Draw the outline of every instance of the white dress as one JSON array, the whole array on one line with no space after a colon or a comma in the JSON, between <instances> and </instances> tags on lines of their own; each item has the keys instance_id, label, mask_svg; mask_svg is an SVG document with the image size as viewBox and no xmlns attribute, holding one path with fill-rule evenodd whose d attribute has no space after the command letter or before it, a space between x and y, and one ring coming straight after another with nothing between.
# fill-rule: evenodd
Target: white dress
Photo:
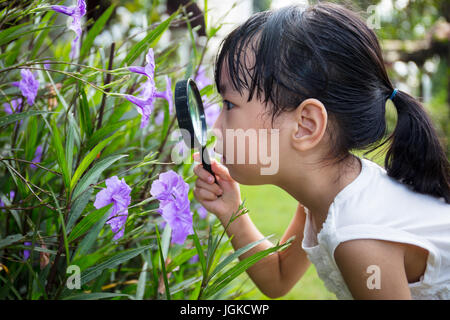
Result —
<instances>
[{"instance_id":1,"label":"white dress","mask_svg":"<svg viewBox=\"0 0 450 320\"><path fill-rule=\"evenodd\" d=\"M339 243L354 239L377 239L412 244L426 249L429 253L425 272L418 282L409 284L410 291L413 299L450 299L450 205L445 203L443 199L414 192L405 185L386 175L386 170L368 159L360 158L362 169L358 177L339 192L330 206L326 220L317 235L314 231L313 224L309 211L305 206L306 218L302 246L311 262L315 265L318 274L327 288L336 295L338 299L353 299L336 263L334 257L334 251Z\"/></svg>"}]
</instances>

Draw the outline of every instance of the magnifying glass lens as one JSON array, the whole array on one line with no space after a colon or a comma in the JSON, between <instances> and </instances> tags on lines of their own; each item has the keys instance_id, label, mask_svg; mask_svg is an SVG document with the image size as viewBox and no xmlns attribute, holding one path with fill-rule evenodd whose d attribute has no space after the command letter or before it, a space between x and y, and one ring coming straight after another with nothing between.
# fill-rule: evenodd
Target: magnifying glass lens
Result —
<instances>
[{"instance_id":1,"label":"magnifying glass lens","mask_svg":"<svg viewBox=\"0 0 450 320\"><path fill-rule=\"evenodd\" d=\"M199 107L197 100L191 86L188 86L188 97L189 111L192 122L194 133L198 141L202 144L203 144L202 137L202 126L200 114Z\"/></svg>"},{"instance_id":2,"label":"magnifying glass lens","mask_svg":"<svg viewBox=\"0 0 450 320\"><path fill-rule=\"evenodd\" d=\"M175 94L175 102L177 117L180 128L186 130L189 134L183 134L183 138L187 146L191 148L199 148L203 167L214 176L216 184L217 182L214 172L212 171L210 157L206 147L207 141L207 128L203 105L200 93L197 86L193 80L190 78L186 80L181 80L176 83Z\"/></svg>"}]
</instances>

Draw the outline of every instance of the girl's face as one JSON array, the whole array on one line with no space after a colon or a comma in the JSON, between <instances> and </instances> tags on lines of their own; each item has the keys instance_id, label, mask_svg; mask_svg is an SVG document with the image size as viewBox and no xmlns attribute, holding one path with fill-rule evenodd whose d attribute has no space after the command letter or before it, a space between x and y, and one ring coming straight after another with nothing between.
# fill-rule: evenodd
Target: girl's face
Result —
<instances>
[{"instance_id":1,"label":"girl's face","mask_svg":"<svg viewBox=\"0 0 450 320\"><path fill-rule=\"evenodd\" d=\"M220 90L223 102L222 109L214 125L213 129L217 137L215 151L223 155L223 163L228 169L233 179L242 184L253 185L274 183L277 178L281 164L280 153L286 156L288 145L279 142L287 140L282 136L286 133L280 125L287 116L282 115L274 121L273 128L271 122L271 115L268 108L254 94L252 100L248 102L248 91L244 90L242 95L237 91L233 90L230 80L226 78L228 72L222 72L221 86Z\"/></svg>"},{"instance_id":2,"label":"girl's face","mask_svg":"<svg viewBox=\"0 0 450 320\"><path fill-rule=\"evenodd\" d=\"M301 176L313 168L312 164L317 163L329 148L328 139L323 139L327 124L327 113L325 107L318 99L306 99L298 107L288 111L284 111L272 120L271 107L270 102L266 105L254 94L251 101L248 101L248 90L243 90L242 95L237 91L233 89L226 67L227 63L223 62L219 90L223 100L223 107L214 125L213 130L217 136L215 151L223 155L223 163L228 169L233 179L242 184L252 185L271 184L281 186L285 181L293 178L293 174Z\"/></svg>"}]
</instances>

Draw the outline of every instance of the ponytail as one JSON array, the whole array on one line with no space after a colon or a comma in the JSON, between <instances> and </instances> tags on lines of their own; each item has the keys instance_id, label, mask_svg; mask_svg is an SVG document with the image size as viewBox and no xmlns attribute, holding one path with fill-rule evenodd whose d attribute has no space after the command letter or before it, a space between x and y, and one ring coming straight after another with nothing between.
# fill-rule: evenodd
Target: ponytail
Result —
<instances>
[{"instance_id":1,"label":"ponytail","mask_svg":"<svg viewBox=\"0 0 450 320\"><path fill-rule=\"evenodd\" d=\"M392 142L387 152L385 160L385 167L388 175L409 186L415 191L420 193L427 194L443 199L446 203L450 203L450 165L443 148L440 144L437 134L428 115L422 105L415 99L406 93L401 91L397 91L392 100L397 110L397 124L395 130L389 138Z\"/></svg>"}]
</instances>

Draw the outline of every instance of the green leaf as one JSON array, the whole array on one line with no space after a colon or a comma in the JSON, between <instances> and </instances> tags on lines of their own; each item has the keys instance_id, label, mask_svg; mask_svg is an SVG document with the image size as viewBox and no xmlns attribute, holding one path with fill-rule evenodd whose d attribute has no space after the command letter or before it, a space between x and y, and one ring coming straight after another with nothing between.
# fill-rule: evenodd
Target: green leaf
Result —
<instances>
[{"instance_id":1,"label":"green leaf","mask_svg":"<svg viewBox=\"0 0 450 320\"><path fill-rule=\"evenodd\" d=\"M172 230L169 224L167 223L164 229L162 237L162 249L163 255L164 257L168 257L169 248L170 246L170 242L171 238Z\"/></svg>"},{"instance_id":2,"label":"green leaf","mask_svg":"<svg viewBox=\"0 0 450 320\"><path fill-rule=\"evenodd\" d=\"M93 129L93 125L91 119L90 111L88 101L84 89L80 89L81 95L81 99L79 105L80 121L80 125L86 137L90 137L92 135Z\"/></svg>"},{"instance_id":3,"label":"green leaf","mask_svg":"<svg viewBox=\"0 0 450 320\"><path fill-rule=\"evenodd\" d=\"M203 275L205 277L207 276L206 263L204 253L201 245L196 231L194 227L193 228L194 233L195 234L191 235L194 241L194 242L200 262L202 267Z\"/></svg>"},{"instance_id":4,"label":"green leaf","mask_svg":"<svg viewBox=\"0 0 450 320\"><path fill-rule=\"evenodd\" d=\"M83 43L80 52L80 57L82 58L87 54L89 50L92 46L95 39L100 33L103 29L106 23L109 19L116 5L112 4L108 9L104 11L102 15L96 20L94 24L90 29L85 39L83 39Z\"/></svg>"},{"instance_id":5,"label":"green leaf","mask_svg":"<svg viewBox=\"0 0 450 320\"><path fill-rule=\"evenodd\" d=\"M20 234L14 234L16 235L11 235L6 237L6 238L0 240L0 249L4 247L10 246L9 245L19 241L26 237Z\"/></svg>"},{"instance_id":6,"label":"green leaf","mask_svg":"<svg viewBox=\"0 0 450 320\"><path fill-rule=\"evenodd\" d=\"M74 201L71 207L69 214L67 226L67 231L70 232L73 226L86 207L92 193L92 190L87 191L89 192L84 192L81 196Z\"/></svg>"},{"instance_id":7,"label":"green leaf","mask_svg":"<svg viewBox=\"0 0 450 320\"><path fill-rule=\"evenodd\" d=\"M153 47L159 40L162 35L167 29L169 27L170 23L178 13L178 10L167 19L160 24L151 32L143 39L139 42L132 46L124 60L122 62L121 66L129 65L133 63L137 58L139 56L150 47Z\"/></svg>"},{"instance_id":8,"label":"green leaf","mask_svg":"<svg viewBox=\"0 0 450 320\"><path fill-rule=\"evenodd\" d=\"M63 148L63 145L59 131L55 124L52 124L52 144L55 150L56 154L57 161L62 173L63 177L64 183L67 189L69 189L69 194L71 189L70 184L70 179L69 172L65 155Z\"/></svg>"},{"instance_id":9,"label":"green leaf","mask_svg":"<svg viewBox=\"0 0 450 320\"><path fill-rule=\"evenodd\" d=\"M68 125L68 131L66 140L65 149L65 156L67 163L67 168L69 177L69 181L71 178L72 170L72 166L74 147L74 142L75 130L72 125Z\"/></svg>"},{"instance_id":10,"label":"green leaf","mask_svg":"<svg viewBox=\"0 0 450 320\"><path fill-rule=\"evenodd\" d=\"M210 280L227 265L237 258L241 255L248 251L262 242L268 239L274 235L271 235L251 243L241 248L240 248L230 255L221 261L219 265L215 268L209 277Z\"/></svg>"},{"instance_id":11,"label":"green leaf","mask_svg":"<svg viewBox=\"0 0 450 320\"><path fill-rule=\"evenodd\" d=\"M5 29L0 32L0 45L9 41L12 41L9 39L14 39L14 35L18 33L21 29L26 28L26 26L30 24L30 22L28 22L18 25Z\"/></svg>"},{"instance_id":12,"label":"green leaf","mask_svg":"<svg viewBox=\"0 0 450 320\"><path fill-rule=\"evenodd\" d=\"M168 265L166 269L167 272L172 272L176 267L181 265L192 258L197 252L196 248L191 248L193 249L186 250L179 254L175 256L172 260Z\"/></svg>"},{"instance_id":13,"label":"green leaf","mask_svg":"<svg viewBox=\"0 0 450 320\"><path fill-rule=\"evenodd\" d=\"M79 195L83 193L91 184L95 184L103 171L109 167L115 162L122 158L129 156L127 155L113 155L101 160L94 165L80 180L73 192L73 196L72 197L76 199Z\"/></svg>"},{"instance_id":14,"label":"green leaf","mask_svg":"<svg viewBox=\"0 0 450 320\"><path fill-rule=\"evenodd\" d=\"M92 162L103 149L105 147L113 140L117 138L119 136L123 134L123 132L116 132L115 134L104 140L95 146L84 158L76 170L74 174L70 183L71 189L72 190L75 186L82 175Z\"/></svg>"},{"instance_id":15,"label":"green leaf","mask_svg":"<svg viewBox=\"0 0 450 320\"><path fill-rule=\"evenodd\" d=\"M32 60L36 58L38 51L42 45L50 30L51 29L45 29L40 32L39 35L33 45L33 48L31 52L29 60ZM57 16L54 11L50 10L44 15L44 16L40 25L40 26L47 25L53 25L54 21L55 21ZM49 23L50 18L52 18L50 22Z\"/></svg>"},{"instance_id":16,"label":"green leaf","mask_svg":"<svg viewBox=\"0 0 450 320\"><path fill-rule=\"evenodd\" d=\"M107 292L93 292L95 293L79 294L67 297L65 297L61 300L96 300L115 297L120 297L122 296L130 298L132 300L134 300L134 297L128 294L117 293Z\"/></svg>"},{"instance_id":17,"label":"green leaf","mask_svg":"<svg viewBox=\"0 0 450 320\"><path fill-rule=\"evenodd\" d=\"M163 124L160 136L160 143L162 143L166 137L168 133L169 125L170 120L171 122L171 116L170 116L168 104L164 104L163 110L164 114L164 117Z\"/></svg>"},{"instance_id":18,"label":"green leaf","mask_svg":"<svg viewBox=\"0 0 450 320\"><path fill-rule=\"evenodd\" d=\"M114 107L114 111L109 117L107 120L107 125L112 125L118 122L129 108L131 103L127 101Z\"/></svg>"},{"instance_id":19,"label":"green leaf","mask_svg":"<svg viewBox=\"0 0 450 320\"><path fill-rule=\"evenodd\" d=\"M54 26L49 26L32 29L30 28L33 26L25 26L18 29L19 31L15 30L5 37L3 37L3 33L0 34L0 45L2 45L10 42L16 39L18 39L30 33L38 32L38 31L50 29L55 29L60 27Z\"/></svg>"},{"instance_id":20,"label":"green leaf","mask_svg":"<svg viewBox=\"0 0 450 320\"><path fill-rule=\"evenodd\" d=\"M6 55L5 60L5 67L7 67L12 65L15 63L17 58L22 51L23 51L22 47L24 42L25 42L26 38L19 38L15 43L14 48L10 50L8 50L8 55Z\"/></svg>"},{"instance_id":21,"label":"green leaf","mask_svg":"<svg viewBox=\"0 0 450 320\"><path fill-rule=\"evenodd\" d=\"M112 124L109 124L105 126L94 132L94 133L89 139L87 143L87 149L91 149L93 147L100 141L117 130L128 122L127 120L123 120Z\"/></svg>"},{"instance_id":22,"label":"green leaf","mask_svg":"<svg viewBox=\"0 0 450 320\"><path fill-rule=\"evenodd\" d=\"M26 118L30 116L33 116L41 114L52 113L47 111L29 110L31 111L20 112L22 113L16 113L2 117L0 119L0 127L2 127L8 125L8 124L16 122Z\"/></svg>"},{"instance_id":23,"label":"green leaf","mask_svg":"<svg viewBox=\"0 0 450 320\"><path fill-rule=\"evenodd\" d=\"M85 217L74 227L68 238L69 243L83 235L85 233L96 223L108 212L112 205L113 204L109 204L109 205L96 210Z\"/></svg>"},{"instance_id":24,"label":"green leaf","mask_svg":"<svg viewBox=\"0 0 450 320\"><path fill-rule=\"evenodd\" d=\"M26 129L27 133L25 136L25 159L30 160L34 159L34 154L36 149L36 145L38 132L38 127L36 119L36 117L30 117L28 121Z\"/></svg>"},{"instance_id":25,"label":"green leaf","mask_svg":"<svg viewBox=\"0 0 450 320\"><path fill-rule=\"evenodd\" d=\"M272 253L282 249L291 244L292 238L282 244L272 247L265 250L260 251L253 255L244 259L221 275L212 285L207 287L204 292L201 298L207 298L213 295L223 288L229 283L246 270L261 259Z\"/></svg>"},{"instance_id":26,"label":"green leaf","mask_svg":"<svg viewBox=\"0 0 450 320\"><path fill-rule=\"evenodd\" d=\"M106 269L110 269L115 267L122 263L123 263L131 259L145 251L149 249L155 247L152 245L149 245L135 249L132 249L120 252L102 263L86 270L83 274L81 278L81 286L92 280L96 278Z\"/></svg>"},{"instance_id":27,"label":"green leaf","mask_svg":"<svg viewBox=\"0 0 450 320\"><path fill-rule=\"evenodd\" d=\"M163 254L162 247L158 228L155 224L155 229L157 240L160 257L161 266L161 270L163 275L163 278L165 286L165 291L167 299L167 300L171 300L170 287L169 289L167 274L165 266L165 258Z\"/></svg>"},{"instance_id":28,"label":"green leaf","mask_svg":"<svg viewBox=\"0 0 450 320\"><path fill-rule=\"evenodd\" d=\"M201 280L203 278L200 276L196 277L193 277L185 280L172 286L169 291L173 294L186 289L188 288L195 283Z\"/></svg>"},{"instance_id":29,"label":"green leaf","mask_svg":"<svg viewBox=\"0 0 450 320\"><path fill-rule=\"evenodd\" d=\"M146 282L147 274L148 263L145 261L142 267L141 273L140 273L138 282L136 290L136 300L142 300L144 296L145 290L145 286Z\"/></svg>"},{"instance_id":30,"label":"green leaf","mask_svg":"<svg viewBox=\"0 0 450 320\"><path fill-rule=\"evenodd\" d=\"M77 256L82 256L88 253L89 250L92 246L97 238L98 235L105 224L109 217L109 214L105 214L105 216L99 221L94 225L84 238L81 243L78 247L77 252Z\"/></svg>"}]
</instances>

